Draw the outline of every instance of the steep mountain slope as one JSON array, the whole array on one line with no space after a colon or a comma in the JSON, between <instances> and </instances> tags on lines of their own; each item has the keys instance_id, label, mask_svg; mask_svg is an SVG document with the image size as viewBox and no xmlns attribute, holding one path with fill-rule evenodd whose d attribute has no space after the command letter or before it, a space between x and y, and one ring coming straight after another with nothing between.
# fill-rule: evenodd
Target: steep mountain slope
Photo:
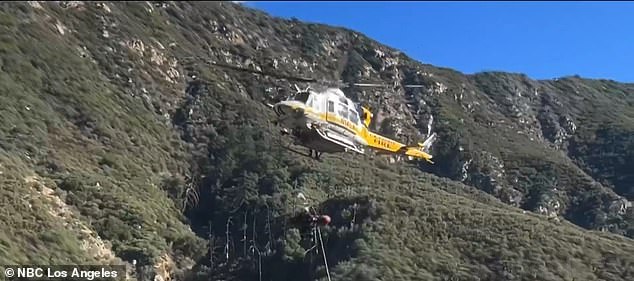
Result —
<instances>
[{"instance_id":1,"label":"steep mountain slope","mask_svg":"<svg viewBox=\"0 0 634 281\"><path fill-rule=\"evenodd\" d=\"M0 4L0 149L0 179L3 202L0 237L0 263L63 263L120 262L135 263L143 281L155 274L187 275L190 280L214 278L228 280L307 280L326 277L320 252L303 256L307 246L296 229L286 225L285 218L299 208L298 192L307 196L311 205L333 216L333 224L323 230L329 270L335 280L629 280L634 277L632 183L633 85L571 77L554 81L534 81L520 74L484 73L470 76L415 61L354 31L279 19L230 3L136 3L32 2ZM208 60L288 75L390 83L395 89L346 89L347 94L375 109L374 129L400 139L419 139L427 132L429 121L440 136L433 149L437 164L420 166L349 154L327 155L320 164L283 148L286 141L269 121L274 116L259 100L292 92L289 81L211 67ZM425 89L403 89L405 83L426 84Z\"/></svg>"}]
</instances>

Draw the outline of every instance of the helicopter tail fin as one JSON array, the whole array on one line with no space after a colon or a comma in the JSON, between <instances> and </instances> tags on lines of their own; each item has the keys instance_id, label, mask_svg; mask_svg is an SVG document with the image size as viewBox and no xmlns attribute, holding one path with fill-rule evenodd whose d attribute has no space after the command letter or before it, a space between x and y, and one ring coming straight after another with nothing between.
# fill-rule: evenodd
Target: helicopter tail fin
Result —
<instances>
[{"instance_id":1,"label":"helicopter tail fin","mask_svg":"<svg viewBox=\"0 0 634 281\"><path fill-rule=\"evenodd\" d=\"M433 143L436 139L436 133L434 133L426 139L422 144L420 142L419 145L423 151L429 153L429 149L430 149Z\"/></svg>"}]
</instances>

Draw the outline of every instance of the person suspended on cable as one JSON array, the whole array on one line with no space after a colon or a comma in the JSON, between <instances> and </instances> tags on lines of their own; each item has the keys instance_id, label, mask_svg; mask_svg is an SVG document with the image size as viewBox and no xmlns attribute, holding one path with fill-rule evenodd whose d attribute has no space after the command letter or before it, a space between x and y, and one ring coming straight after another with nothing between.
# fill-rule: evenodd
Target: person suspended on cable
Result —
<instances>
[{"instance_id":1,"label":"person suspended on cable","mask_svg":"<svg viewBox=\"0 0 634 281\"><path fill-rule=\"evenodd\" d=\"M331 218L327 215L319 215L311 214L307 212L302 212L291 219L291 224L298 226L302 228L313 228L319 226L323 226L327 225L331 222Z\"/></svg>"}]
</instances>

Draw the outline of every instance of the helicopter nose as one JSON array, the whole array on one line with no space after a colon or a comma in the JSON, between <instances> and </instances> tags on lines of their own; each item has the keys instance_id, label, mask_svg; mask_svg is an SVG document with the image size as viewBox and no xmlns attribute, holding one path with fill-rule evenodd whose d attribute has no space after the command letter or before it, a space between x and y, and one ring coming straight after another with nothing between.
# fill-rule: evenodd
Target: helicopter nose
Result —
<instances>
[{"instance_id":1,"label":"helicopter nose","mask_svg":"<svg viewBox=\"0 0 634 281\"><path fill-rule=\"evenodd\" d=\"M289 105L283 103L279 103L274 106L274 109L277 115L280 116L285 115L290 113L292 109L291 108Z\"/></svg>"},{"instance_id":2,"label":"helicopter nose","mask_svg":"<svg viewBox=\"0 0 634 281\"><path fill-rule=\"evenodd\" d=\"M277 115L280 116L284 115L284 111L282 107L283 107L282 105L278 104L277 103L274 107L274 110Z\"/></svg>"}]
</instances>

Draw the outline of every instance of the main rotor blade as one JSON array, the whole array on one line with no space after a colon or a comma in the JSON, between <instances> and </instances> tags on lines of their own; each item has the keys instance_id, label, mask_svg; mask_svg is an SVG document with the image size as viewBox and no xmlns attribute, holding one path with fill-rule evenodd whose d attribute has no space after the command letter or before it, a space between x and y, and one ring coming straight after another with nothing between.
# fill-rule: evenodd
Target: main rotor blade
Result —
<instances>
[{"instance_id":1,"label":"main rotor blade","mask_svg":"<svg viewBox=\"0 0 634 281\"><path fill-rule=\"evenodd\" d=\"M350 83L350 85L352 85L362 87L390 87L393 85L383 84L364 83ZM402 87L409 88L422 88L426 86L422 85L417 85L411 84L413 85L401 85Z\"/></svg>"},{"instance_id":2,"label":"main rotor blade","mask_svg":"<svg viewBox=\"0 0 634 281\"><path fill-rule=\"evenodd\" d=\"M212 61L206 61L206 63L223 68L231 69L236 71L245 72L267 76L274 77L279 79L283 79L291 81L313 83L320 83L334 85L332 84L337 84L343 87L348 86L371 87L391 87L392 85L385 84L371 83L356 83L337 81L337 82L325 80L320 80L312 78L292 76L283 74L260 71L258 70L245 68ZM402 87L409 88L422 88L426 86L422 85L401 85Z\"/></svg>"},{"instance_id":3,"label":"main rotor blade","mask_svg":"<svg viewBox=\"0 0 634 281\"><path fill-rule=\"evenodd\" d=\"M384 84L380 84L362 83L350 83L350 85L352 85L362 87L386 87L389 85Z\"/></svg>"},{"instance_id":4,"label":"main rotor blade","mask_svg":"<svg viewBox=\"0 0 634 281\"><path fill-rule=\"evenodd\" d=\"M298 77L281 74L269 73L257 70L244 68L216 62L210 61L209 64L220 67L225 68L231 69L236 71L245 72L263 75L265 76L269 76L281 79L300 82L318 82L318 80L312 78Z\"/></svg>"}]
</instances>

